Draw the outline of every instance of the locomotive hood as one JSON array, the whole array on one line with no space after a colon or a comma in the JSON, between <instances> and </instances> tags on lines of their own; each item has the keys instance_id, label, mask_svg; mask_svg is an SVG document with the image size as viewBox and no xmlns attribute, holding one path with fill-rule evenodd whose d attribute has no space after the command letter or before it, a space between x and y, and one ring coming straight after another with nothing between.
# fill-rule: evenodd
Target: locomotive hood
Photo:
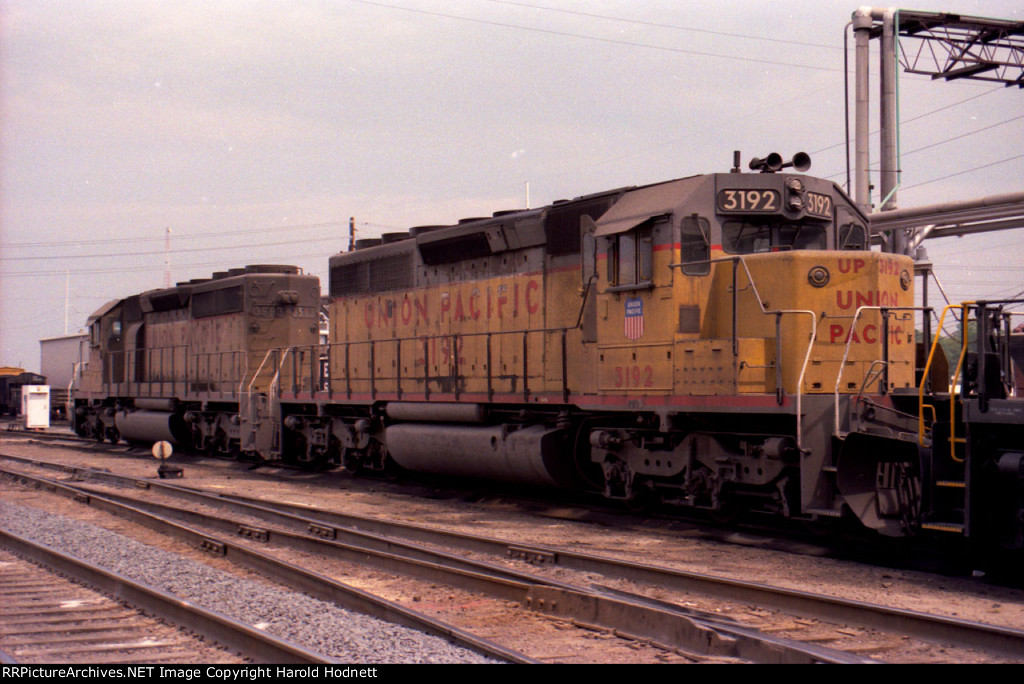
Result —
<instances>
[{"instance_id":1,"label":"locomotive hood","mask_svg":"<svg viewBox=\"0 0 1024 684\"><path fill-rule=\"evenodd\" d=\"M627 193L596 222L595 238L625 232L654 217L672 214L678 208L687 204L692 194L703 184L709 180L710 176L695 176L691 177L644 187L633 190Z\"/></svg>"}]
</instances>

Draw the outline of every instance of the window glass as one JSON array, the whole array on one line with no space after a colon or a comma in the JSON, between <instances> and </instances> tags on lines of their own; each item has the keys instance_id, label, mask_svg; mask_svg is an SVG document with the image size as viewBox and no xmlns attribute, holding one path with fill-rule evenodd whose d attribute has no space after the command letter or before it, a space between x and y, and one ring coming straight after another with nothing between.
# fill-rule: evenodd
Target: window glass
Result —
<instances>
[{"instance_id":1,"label":"window glass","mask_svg":"<svg viewBox=\"0 0 1024 684\"><path fill-rule=\"evenodd\" d=\"M636 243L637 237L635 232L629 232L618 235L618 248L617 252L618 260L618 284L631 284L636 283Z\"/></svg>"},{"instance_id":2,"label":"window glass","mask_svg":"<svg viewBox=\"0 0 1024 684\"><path fill-rule=\"evenodd\" d=\"M633 285L650 284L653 280L654 227L648 223L638 228L608 237L608 284L626 286Z\"/></svg>"},{"instance_id":3,"label":"window glass","mask_svg":"<svg viewBox=\"0 0 1024 684\"><path fill-rule=\"evenodd\" d=\"M839 230L839 243L840 249L855 250L861 250L866 249L866 232L863 226L858 223L848 223L841 226Z\"/></svg>"},{"instance_id":4,"label":"window glass","mask_svg":"<svg viewBox=\"0 0 1024 684\"><path fill-rule=\"evenodd\" d=\"M827 234L824 226L812 224L784 224L779 227L779 234L778 245L783 248L788 248L798 250L809 249L822 250L827 248Z\"/></svg>"},{"instance_id":5,"label":"window glass","mask_svg":"<svg viewBox=\"0 0 1024 684\"><path fill-rule=\"evenodd\" d=\"M771 228L767 225L754 224L743 221L727 221L723 226L723 248L726 252L743 254L769 251L771 246Z\"/></svg>"},{"instance_id":6,"label":"window glass","mask_svg":"<svg viewBox=\"0 0 1024 684\"><path fill-rule=\"evenodd\" d=\"M701 275L706 274L711 270L708 261L710 257L710 250L708 238L709 232L709 222L705 219L694 216L683 219L681 226L681 259L683 273L690 275Z\"/></svg>"},{"instance_id":7,"label":"window glass","mask_svg":"<svg viewBox=\"0 0 1024 684\"><path fill-rule=\"evenodd\" d=\"M653 237L651 228L639 230L638 237L637 270L638 282L651 282L653 279Z\"/></svg>"},{"instance_id":8,"label":"window glass","mask_svg":"<svg viewBox=\"0 0 1024 684\"><path fill-rule=\"evenodd\" d=\"M618 261L618 241L617 236L608 239L607 268L607 280L610 285L616 285L618 282L618 273L617 269Z\"/></svg>"},{"instance_id":9,"label":"window glass","mask_svg":"<svg viewBox=\"0 0 1024 684\"><path fill-rule=\"evenodd\" d=\"M726 222L723 226L723 248L726 252L739 254L758 253L776 250L823 250L828 248L828 233L825 225L818 223L771 223L734 220Z\"/></svg>"}]
</instances>

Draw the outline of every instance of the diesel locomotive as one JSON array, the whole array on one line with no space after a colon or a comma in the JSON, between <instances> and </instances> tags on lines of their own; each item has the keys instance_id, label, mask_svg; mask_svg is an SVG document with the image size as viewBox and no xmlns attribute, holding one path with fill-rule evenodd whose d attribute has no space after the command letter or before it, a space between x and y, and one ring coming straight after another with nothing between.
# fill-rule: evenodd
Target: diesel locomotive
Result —
<instances>
[{"instance_id":1,"label":"diesel locomotive","mask_svg":"<svg viewBox=\"0 0 1024 684\"><path fill-rule=\"evenodd\" d=\"M587 195L545 206L388 234L329 257L328 340L315 340L313 280L294 274L246 273L123 300L93 315L96 351L92 389L81 399L82 432L155 438L141 426L158 425L162 436L208 448L232 447L259 458L381 472L412 471L589 490L635 506L657 503L721 513L756 511L803 520L853 519L883 535L900 536L935 530L1020 548L1024 499L1024 410L1010 387L1009 318L1000 302L964 305L962 329L983 328L954 363L954 383L916 301L913 259L872 249L868 219L835 182L805 175L811 160L802 154L785 164L777 154L750 163L755 173L713 173ZM230 287L238 293L207 297L232 310L196 314L201 295ZM227 336L204 334L216 318ZM271 280L260 298L249 284Z\"/></svg>"},{"instance_id":2,"label":"diesel locomotive","mask_svg":"<svg viewBox=\"0 0 1024 684\"><path fill-rule=\"evenodd\" d=\"M150 291L105 304L88 319L89 357L75 391L73 426L78 435L118 441L169 442L205 451L228 454L257 451L258 444L269 440L268 399L277 370L273 365L273 350L287 345L315 346L319 336L320 289L318 277L303 274L294 266L257 265L213 274L212 278L179 283L175 287Z\"/></svg>"}]
</instances>

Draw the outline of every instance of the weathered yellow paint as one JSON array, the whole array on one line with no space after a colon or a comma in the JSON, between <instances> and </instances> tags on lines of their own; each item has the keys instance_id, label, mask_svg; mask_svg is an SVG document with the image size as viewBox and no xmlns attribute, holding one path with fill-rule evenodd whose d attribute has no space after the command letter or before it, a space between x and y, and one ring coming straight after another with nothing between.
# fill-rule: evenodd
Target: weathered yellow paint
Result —
<instances>
[{"instance_id":1,"label":"weathered yellow paint","mask_svg":"<svg viewBox=\"0 0 1024 684\"><path fill-rule=\"evenodd\" d=\"M578 268L571 268L549 273L535 272L467 280L376 295L339 298L330 304L331 329L332 391L377 392L423 392L425 380L429 378L431 391L512 394L523 393L524 358L530 395L563 391L563 375L569 378L571 392L593 384L589 377L594 354L582 341L581 333L576 327L583 301ZM563 334L567 352L563 371Z\"/></svg>"}]
</instances>

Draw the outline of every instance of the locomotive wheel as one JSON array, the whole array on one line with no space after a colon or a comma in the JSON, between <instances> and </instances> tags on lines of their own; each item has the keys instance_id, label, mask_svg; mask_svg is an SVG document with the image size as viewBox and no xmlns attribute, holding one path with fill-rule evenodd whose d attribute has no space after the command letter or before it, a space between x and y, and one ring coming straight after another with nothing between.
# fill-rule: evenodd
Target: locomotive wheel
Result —
<instances>
[{"instance_id":1,"label":"locomotive wheel","mask_svg":"<svg viewBox=\"0 0 1024 684\"><path fill-rule=\"evenodd\" d=\"M325 451L319 450L314 450L310 455L310 459L303 464L303 468L312 471L321 471L330 469L331 465L328 455Z\"/></svg>"},{"instance_id":2,"label":"locomotive wheel","mask_svg":"<svg viewBox=\"0 0 1024 684\"><path fill-rule=\"evenodd\" d=\"M232 454L231 450L229 447L229 439L226 431L222 428L218 427L215 431L213 439L209 446L209 451L216 453L221 453L228 454L237 460L237 456Z\"/></svg>"},{"instance_id":3,"label":"locomotive wheel","mask_svg":"<svg viewBox=\"0 0 1024 684\"><path fill-rule=\"evenodd\" d=\"M921 499L920 469L916 443L861 433L852 433L846 437L840 452L836 476L837 486L847 505L866 527L874 529L883 536L903 536L915 532L919 523Z\"/></svg>"},{"instance_id":4,"label":"locomotive wheel","mask_svg":"<svg viewBox=\"0 0 1024 684\"><path fill-rule=\"evenodd\" d=\"M363 460L361 452L355 449L348 448L343 451L341 459L341 464L345 471L354 475L359 473L363 467Z\"/></svg>"}]
</instances>

